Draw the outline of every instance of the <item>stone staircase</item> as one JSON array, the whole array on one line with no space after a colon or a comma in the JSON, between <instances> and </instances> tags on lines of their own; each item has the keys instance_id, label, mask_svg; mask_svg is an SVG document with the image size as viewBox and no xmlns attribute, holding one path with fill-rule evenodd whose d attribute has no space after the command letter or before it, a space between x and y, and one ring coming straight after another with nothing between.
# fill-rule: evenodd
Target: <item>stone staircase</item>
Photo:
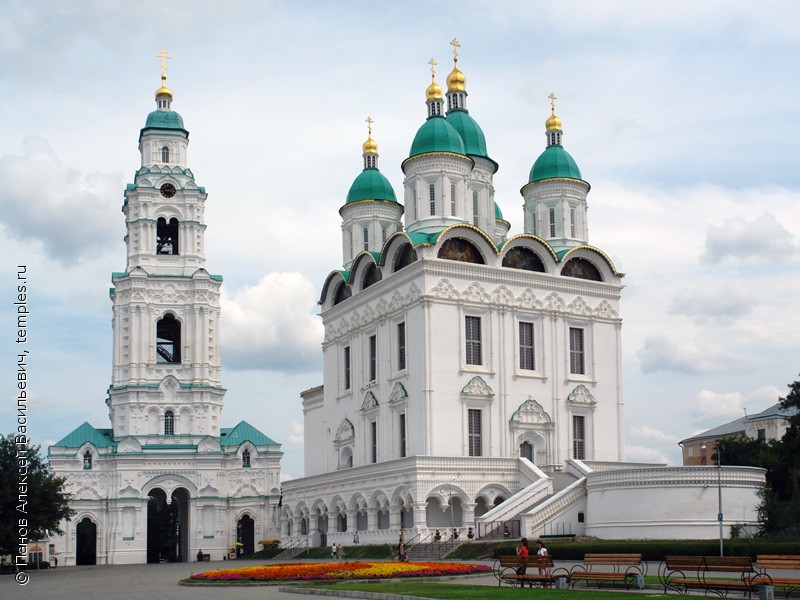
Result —
<instances>
[{"instance_id":1,"label":"stone staircase","mask_svg":"<svg viewBox=\"0 0 800 600\"><path fill-rule=\"evenodd\" d=\"M419 543L407 549L407 553L409 561L419 561L440 560L459 547L463 542L459 540L455 541L451 540L435 542L435 541Z\"/></svg>"}]
</instances>

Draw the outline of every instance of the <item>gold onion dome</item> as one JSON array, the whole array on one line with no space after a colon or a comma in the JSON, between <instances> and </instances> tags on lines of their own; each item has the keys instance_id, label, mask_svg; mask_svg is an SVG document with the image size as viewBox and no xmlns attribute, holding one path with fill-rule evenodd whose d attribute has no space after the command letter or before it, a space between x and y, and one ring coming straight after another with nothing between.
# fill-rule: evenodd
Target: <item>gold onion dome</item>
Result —
<instances>
[{"instance_id":1,"label":"gold onion dome","mask_svg":"<svg viewBox=\"0 0 800 600\"><path fill-rule=\"evenodd\" d=\"M378 154L378 146L376 141L370 135L367 140L363 144L362 149L364 154Z\"/></svg>"},{"instance_id":2,"label":"gold onion dome","mask_svg":"<svg viewBox=\"0 0 800 600\"><path fill-rule=\"evenodd\" d=\"M433 82L427 87L426 92L426 100L440 99L443 97L442 92L442 88L435 81L431 81Z\"/></svg>"},{"instance_id":3,"label":"gold onion dome","mask_svg":"<svg viewBox=\"0 0 800 600\"><path fill-rule=\"evenodd\" d=\"M465 91L466 87L466 79L464 73L459 70L455 63L454 68L447 78L447 87L449 92L461 91Z\"/></svg>"},{"instance_id":4,"label":"gold onion dome","mask_svg":"<svg viewBox=\"0 0 800 600\"><path fill-rule=\"evenodd\" d=\"M171 99L173 95L170 89L166 87L166 74L162 74L161 78L162 82L161 87L157 90L155 94L156 98L164 96L168 97Z\"/></svg>"},{"instance_id":5,"label":"gold onion dome","mask_svg":"<svg viewBox=\"0 0 800 600\"><path fill-rule=\"evenodd\" d=\"M554 114L554 110L546 121L546 131L558 130L562 130L562 120Z\"/></svg>"}]
</instances>

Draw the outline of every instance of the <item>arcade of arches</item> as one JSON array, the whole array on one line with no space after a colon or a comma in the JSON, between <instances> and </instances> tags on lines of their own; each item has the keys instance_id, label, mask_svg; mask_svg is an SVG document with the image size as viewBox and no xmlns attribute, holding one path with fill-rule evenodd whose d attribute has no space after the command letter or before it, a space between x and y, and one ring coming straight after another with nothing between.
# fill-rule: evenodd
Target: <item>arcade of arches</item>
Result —
<instances>
[{"instance_id":1,"label":"arcade of arches","mask_svg":"<svg viewBox=\"0 0 800 600\"><path fill-rule=\"evenodd\" d=\"M450 530L455 529L465 536L469 527L475 527L475 519L502 503L510 495L507 490L482 493L471 500L461 491L445 484L434 489L423 503L414 502L409 492L397 495L390 501L386 493L379 491L372 493L369 501L360 493L355 493L348 503L338 496L330 500L316 499L309 503L304 500L298 502L294 510L286 505L281 515L282 535L283 539L307 535L310 545L324 547L341 537L351 538L358 531L362 543L370 543L372 538L384 540L387 531L398 531L402 528L412 536L418 534L423 537L437 529Z\"/></svg>"}]
</instances>

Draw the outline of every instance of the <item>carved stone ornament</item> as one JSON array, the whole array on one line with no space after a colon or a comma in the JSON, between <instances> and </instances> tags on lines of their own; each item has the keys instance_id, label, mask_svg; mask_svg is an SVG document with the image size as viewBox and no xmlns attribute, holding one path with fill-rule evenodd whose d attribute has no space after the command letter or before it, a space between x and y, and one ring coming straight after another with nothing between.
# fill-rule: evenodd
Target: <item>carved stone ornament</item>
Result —
<instances>
[{"instance_id":1,"label":"carved stone ornament","mask_svg":"<svg viewBox=\"0 0 800 600\"><path fill-rule=\"evenodd\" d=\"M519 406L510 419L512 423L527 424L543 424L552 422L551 417L536 400L530 397Z\"/></svg>"},{"instance_id":2,"label":"carved stone ornament","mask_svg":"<svg viewBox=\"0 0 800 600\"><path fill-rule=\"evenodd\" d=\"M577 404L590 406L594 406L596 402L594 398L584 384L580 384L569 395L566 402L573 404Z\"/></svg>"},{"instance_id":3,"label":"carved stone ornament","mask_svg":"<svg viewBox=\"0 0 800 600\"><path fill-rule=\"evenodd\" d=\"M345 418L341 423L337 430L335 438L336 442L343 442L354 438L354 427L352 423L349 419Z\"/></svg>"},{"instance_id":4,"label":"carved stone ornament","mask_svg":"<svg viewBox=\"0 0 800 600\"><path fill-rule=\"evenodd\" d=\"M408 400L408 395L406 390L402 383L396 382L393 388L392 392L390 396L389 403L393 405L399 404L404 402Z\"/></svg>"},{"instance_id":5,"label":"carved stone ornament","mask_svg":"<svg viewBox=\"0 0 800 600\"><path fill-rule=\"evenodd\" d=\"M374 409L378 406L378 402L376 398L370 390L365 396L361 406L361 411L366 412Z\"/></svg>"},{"instance_id":6,"label":"carved stone ornament","mask_svg":"<svg viewBox=\"0 0 800 600\"><path fill-rule=\"evenodd\" d=\"M453 285L446 279L441 279L430 291L430 295L440 298L456 300L459 298L459 294Z\"/></svg>"},{"instance_id":7,"label":"carved stone ornament","mask_svg":"<svg viewBox=\"0 0 800 600\"><path fill-rule=\"evenodd\" d=\"M491 397L494 395L492 390L480 376L475 376L470 381L462 390L461 394L464 396Z\"/></svg>"}]
</instances>

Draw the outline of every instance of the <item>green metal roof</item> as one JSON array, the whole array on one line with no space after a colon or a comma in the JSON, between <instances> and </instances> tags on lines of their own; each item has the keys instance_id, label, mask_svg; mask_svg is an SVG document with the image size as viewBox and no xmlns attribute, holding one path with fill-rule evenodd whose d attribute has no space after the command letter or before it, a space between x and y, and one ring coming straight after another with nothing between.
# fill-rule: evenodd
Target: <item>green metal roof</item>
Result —
<instances>
[{"instance_id":1,"label":"green metal roof","mask_svg":"<svg viewBox=\"0 0 800 600\"><path fill-rule=\"evenodd\" d=\"M350 203L365 200L375 200L397 202L394 190L386 177L377 168L370 168L362 171L355 179L352 184L348 193L346 203Z\"/></svg>"},{"instance_id":2,"label":"green metal roof","mask_svg":"<svg viewBox=\"0 0 800 600\"><path fill-rule=\"evenodd\" d=\"M530 172L529 179L529 183L532 182L556 178L569 178L583 181L579 168L573 158L559 145L553 145L546 148L544 152L537 158Z\"/></svg>"},{"instance_id":3,"label":"green metal roof","mask_svg":"<svg viewBox=\"0 0 800 600\"><path fill-rule=\"evenodd\" d=\"M424 244L431 245L435 245L444 228L442 230L430 233L415 232L408 234L412 244L415 248Z\"/></svg>"},{"instance_id":4,"label":"green metal roof","mask_svg":"<svg viewBox=\"0 0 800 600\"><path fill-rule=\"evenodd\" d=\"M495 215L495 219L498 220L504 220L504 218L501 210L496 201L494 204Z\"/></svg>"},{"instance_id":5,"label":"green metal roof","mask_svg":"<svg viewBox=\"0 0 800 600\"><path fill-rule=\"evenodd\" d=\"M427 153L440 152L448 152L462 155L466 154L463 141L460 135L453 126L443 117L438 116L429 118L419 129L412 143L409 157Z\"/></svg>"},{"instance_id":6,"label":"green metal roof","mask_svg":"<svg viewBox=\"0 0 800 600\"><path fill-rule=\"evenodd\" d=\"M142 131L149 129L159 129L178 130L188 134L188 132L184 127L183 119L177 112L169 110L157 110L150 113L147 117L145 125Z\"/></svg>"},{"instance_id":7,"label":"green metal roof","mask_svg":"<svg viewBox=\"0 0 800 600\"><path fill-rule=\"evenodd\" d=\"M98 448L114 447L116 445L113 439L113 433L111 429L96 429L87 422L85 422L58 442L52 445L57 447L78 448L88 442Z\"/></svg>"},{"instance_id":8,"label":"green metal roof","mask_svg":"<svg viewBox=\"0 0 800 600\"><path fill-rule=\"evenodd\" d=\"M469 115L468 111L461 109L454 109L447 113L446 120L459 134L463 141L466 154L489 158L486 146L485 136L482 130L475 120Z\"/></svg>"},{"instance_id":9,"label":"green metal roof","mask_svg":"<svg viewBox=\"0 0 800 600\"><path fill-rule=\"evenodd\" d=\"M277 443L245 421L241 421L239 424L232 428L221 428L220 444L223 446L239 446L247 440L257 446L275 445Z\"/></svg>"}]
</instances>

